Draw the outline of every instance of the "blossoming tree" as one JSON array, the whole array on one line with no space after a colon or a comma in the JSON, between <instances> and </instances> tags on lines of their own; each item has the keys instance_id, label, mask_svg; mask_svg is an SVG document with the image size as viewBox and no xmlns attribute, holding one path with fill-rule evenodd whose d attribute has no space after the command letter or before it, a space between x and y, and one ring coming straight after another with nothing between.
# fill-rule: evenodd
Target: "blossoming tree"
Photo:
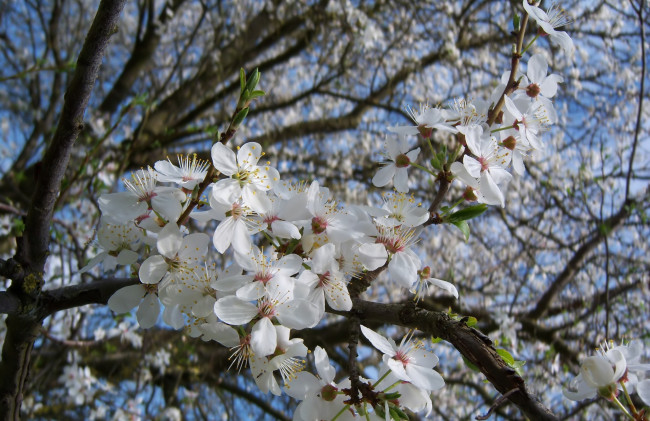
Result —
<instances>
[{"instance_id":1,"label":"blossoming tree","mask_svg":"<svg viewBox=\"0 0 650 421\"><path fill-rule=\"evenodd\" d=\"M650 359L642 341L647 340L648 162L644 99L646 1L556 4L468 1L442 5L336 1L306 2L113 1L8 5L1 83L6 87L1 115L6 143L2 164L3 255L0 274L7 283L0 296L0 310L6 314L0 370L0 412L5 419L31 418L136 419L292 418L296 420L486 418L550 420L573 417L647 419L644 406L650 406Z\"/></svg>"}]
</instances>

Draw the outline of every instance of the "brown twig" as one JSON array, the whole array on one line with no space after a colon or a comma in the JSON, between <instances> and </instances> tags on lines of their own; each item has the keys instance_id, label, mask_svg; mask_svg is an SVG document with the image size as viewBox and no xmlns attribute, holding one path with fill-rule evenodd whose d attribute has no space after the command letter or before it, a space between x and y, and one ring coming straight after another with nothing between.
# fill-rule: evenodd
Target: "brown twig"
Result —
<instances>
[{"instance_id":1,"label":"brown twig","mask_svg":"<svg viewBox=\"0 0 650 421\"><path fill-rule=\"evenodd\" d=\"M488 412L484 415L479 415L474 418L477 420L486 420L490 418L492 412L505 402L510 395L518 391L518 389L513 389L498 397L488 410Z\"/></svg>"}]
</instances>

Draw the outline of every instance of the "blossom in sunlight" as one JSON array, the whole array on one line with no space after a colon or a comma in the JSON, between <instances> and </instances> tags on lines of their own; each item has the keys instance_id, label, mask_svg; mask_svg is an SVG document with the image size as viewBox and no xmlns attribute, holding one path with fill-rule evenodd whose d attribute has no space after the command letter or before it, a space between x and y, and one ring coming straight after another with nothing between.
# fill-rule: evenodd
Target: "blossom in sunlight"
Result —
<instances>
[{"instance_id":1,"label":"blossom in sunlight","mask_svg":"<svg viewBox=\"0 0 650 421\"><path fill-rule=\"evenodd\" d=\"M511 123L514 129L520 133L522 139L526 139L532 148L539 150L543 149L543 145L539 139L543 131L546 130L550 121L546 113L546 109L541 102L531 102L525 98L513 100L506 96L505 101L506 108L509 114ZM519 110L527 109L523 112Z\"/></svg>"},{"instance_id":2,"label":"blossom in sunlight","mask_svg":"<svg viewBox=\"0 0 650 421\"><path fill-rule=\"evenodd\" d=\"M126 179L123 180L128 191L101 195L98 202L102 215L112 224L122 224L136 220L150 209L154 211L164 219L161 226L167 222L176 221L182 213L182 203L187 197L179 188L158 186L155 171L150 167L146 170L139 170L133 173L130 180Z\"/></svg>"},{"instance_id":3,"label":"blossom in sunlight","mask_svg":"<svg viewBox=\"0 0 650 421\"><path fill-rule=\"evenodd\" d=\"M261 231L263 227L259 220L254 219L252 210L240 200L235 201L227 204L218 201L213 193L210 197L210 203L211 209L203 212L191 212L190 218L203 222L214 220L222 221L217 227L213 235L213 243L218 252L222 254L232 245L233 249L238 252L244 254L249 252L252 245L251 236L256 233Z\"/></svg>"},{"instance_id":4,"label":"blossom in sunlight","mask_svg":"<svg viewBox=\"0 0 650 421\"><path fill-rule=\"evenodd\" d=\"M336 371L329 361L327 352L318 345L313 353L317 376L305 371L298 372L293 380L285 384L285 393L297 400L302 401L295 410L294 420L300 420L311 421L323 419L329 420L338 414L345 406L346 395L338 393L346 384L336 384L334 380ZM336 419L350 420L356 418L351 411L345 411Z\"/></svg>"},{"instance_id":5,"label":"blossom in sunlight","mask_svg":"<svg viewBox=\"0 0 650 421\"><path fill-rule=\"evenodd\" d=\"M139 304L136 314L139 323L142 328L151 328L156 322L160 312L160 303L159 298L161 291L171 283L183 280L191 275L199 265L199 257L206 255L209 237L202 233L196 233L183 237L176 223L172 222L166 225L158 235L157 248L161 254L149 257L141 265L139 271L140 284L124 287L114 293L108 301L109 308L119 314L127 312ZM176 320L171 326L178 328L182 325L180 320ZM166 316L166 321L172 320Z\"/></svg>"},{"instance_id":6,"label":"blossom in sunlight","mask_svg":"<svg viewBox=\"0 0 650 421\"><path fill-rule=\"evenodd\" d=\"M408 142L404 136L400 136L399 140L388 138L385 143L387 161L383 164L384 166L378 170L372 180L373 184L378 187L382 187L393 181L396 190L400 192L405 193L409 191L408 182L408 175L407 168L411 166L411 162L416 160L420 151L420 147L409 151L409 147Z\"/></svg>"},{"instance_id":7,"label":"blossom in sunlight","mask_svg":"<svg viewBox=\"0 0 650 421\"><path fill-rule=\"evenodd\" d=\"M388 272L391 278L405 288L411 288L418 278L417 272L421 263L419 257L410 249L417 241L417 231L409 228L400 226L394 227L389 227L378 225L377 227L378 233L374 244L370 243L362 244L359 248L359 259L368 270L374 270L384 265L390 255L390 260L388 264Z\"/></svg>"},{"instance_id":8,"label":"blossom in sunlight","mask_svg":"<svg viewBox=\"0 0 650 421\"><path fill-rule=\"evenodd\" d=\"M563 389L563 393L566 398L576 401L595 397L597 394L606 398L610 398L616 395L617 384L626 373L627 367L625 357L620 349L609 349L597 355L588 357L582 362L579 375L571 381L569 388Z\"/></svg>"},{"instance_id":9,"label":"blossom in sunlight","mask_svg":"<svg viewBox=\"0 0 650 421\"><path fill-rule=\"evenodd\" d=\"M574 50L573 42L567 33L563 31L557 31L556 28L566 25L572 21L565 11L558 4L554 2L549 9L545 12L540 8L533 5L527 0L523 0L523 6L529 16L535 20L545 34L549 36L553 42L557 43L566 53L571 54Z\"/></svg>"},{"instance_id":10,"label":"blossom in sunlight","mask_svg":"<svg viewBox=\"0 0 650 421\"><path fill-rule=\"evenodd\" d=\"M431 270L429 266L425 266L422 270L418 271L419 278L417 283L409 290L415 294L415 298L418 302L422 297L422 296L428 294L430 284L445 291L457 298L459 295L455 286L449 282L435 278L430 277L431 273Z\"/></svg>"},{"instance_id":11,"label":"blossom in sunlight","mask_svg":"<svg viewBox=\"0 0 650 421\"><path fill-rule=\"evenodd\" d=\"M213 146L211 152L214 168L230 178L219 180L213 187L213 195L220 203L229 204L237 201L241 198L245 204L255 211L262 211L270 207L269 199L266 195L266 191L270 190L280 179L278 171L267 162L263 165L257 165L259 160L263 156L262 147L258 143L250 142L241 146L236 155L232 150L221 143L217 142Z\"/></svg>"},{"instance_id":12,"label":"blossom in sunlight","mask_svg":"<svg viewBox=\"0 0 650 421\"><path fill-rule=\"evenodd\" d=\"M430 138L434 128L452 133L456 133L457 131L454 127L447 123L442 111L438 108L432 108L427 105L421 105L418 113L412 108L408 107L408 112L412 119L416 124L416 126L403 126L389 127L388 130L399 135L415 135L420 134L424 138Z\"/></svg>"},{"instance_id":13,"label":"blossom in sunlight","mask_svg":"<svg viewBox=\"0 0 650 421\"><path fill-rule=\"evenodd\" d=\"M284 285L271 281L265 286L268 294L252 303L241 299L233 295L221 298L214 304L214 313L224 322L231 325L241 325L254 321L251 333L251 346L255 355L259 357L270 355L275 351L277 344L277 335L272 321L275 317L280 324L292 329L302 329L315 326L320 319L320 313L314 304L304 299L294 298L293 287L289 289Z\"/></svg>"},{"instance_id":14,"label":"blossom in sunlight","mask_svg":"<svg viewBox=\"0 0 650 421\"><path fill-rule=\"evenodd\" d=\"M334 310L349 311L352 307L352 302L344 278L344 274L339 270L339 266L336 260L336 252L334 244L330 243L316 249L312 256L311 269L303 271L298 281L303 283L310 288L311 293L310 295L311 299L321 310L324 314L325 308L325 300Z\"/></svg>"},{"instance_id":15,"label":"blossom in sunlight","mask_svg":"<svg viewBox=\"0 0 650 421\"><path fill-rule=\"evenodd\" d=\"M138 306L136 317L141 328L149 328L154 326L159 316L160 310L160 304L158 296L158 281L150 284L144 283L125 287L118 290L110 297L107 303L110 309L116 313L120 314L128 312L135 307Z\"/></svg>"},{"instance_id":16,"label":"blossom in sunlight","mask_svg":"<svg viewBox=\"0 0 650 421\"><path fill-rule=\"evenodd\" d=\"M154 167L158 174L158 181L165 182L172 182L178 184L184 189L191 191L196 185L203 181L207 173L209 166L208 162L197 158L197 154L193 154L191 160L189 155L178 155L178 166L174 166L169 159L156 162Z\"/></svg>"},{"instance_id":17,"label":"blossom in sunlight","mask_svg":"<svg viewBox=\"0 0 650 421\"><path fill-rule=\"evenodd\" d=\"M102 263L104 270L109 271L114 270L117 265L129 265L135 263L138 257L137 251L143 238L142 231L133 224L123 224L117 225L108 223L103 217L97 232L97 241L100 247L104 250L91 259L89 263L84 267L80 269L80 273L85 273L97 264Z\"/></svg>"},{"instance_id":18,"label":"blossom in sunlight","mask_svg":"<svg viewBox=\"0 0 650 421\"><path fill-rule=\"evenodd\" d=\"M289 289L293 287L293 279L290 277L298 272L302 266L302 258L294 254L285 255L279 259L275 256L267 257L257 246L253 246L248 254L235 253L236 262L249 274L239 276L240 287L236 290L236 295L243 300L255 300L263 297L266 293L266 286L270 281Z\"/></svg>"},{"instance_id":19,"label":"blossom in sunlight","mask_svg":"<svg viewBox=\"0 0 650 421\"><path fill-rule=\"evenodd\" d=\"M304 233L302 239L303 248L310 251L319 238L326 236L327 240L337 243L341 243L345 241L361 237L364 234L358 231L358 221L354 214L338 207L336 202L331 200L329 190L320 186L318 181L314 180L311 184L307 192L306 208L311 216L311 220L304 226Z\"/></svg>"},{"instance_id":20,"label":"blossom in sunlight","mask_svg":"<svg viewBox=\"0 0 650 421\"><path fill-rule=\"evenodd\" d=\"M454 175L459 178L469 186L476 189L480 192L479 200L487 204L505 206L505 196L498 185L506 186L512 178L511 174L504 169L510 160L510 154L507 149L498 147L496 139L488 134L483 136L483 129L479 126L472 126L466 130L458 129L465 135L467 146L475 157L466 154L463 159L463 163L455 162L451 165L451 170Z\"/></svg>"},{"instance_id":21,"label":"blossom in sunlight","mask_svg":"<svg viewBox=\"0 0 650 421\"><path fill-rule=\"evenodd\" d=\"M381 208L367 208L368 213L375 217L378 224L386 226L398 226L402 225L413 228L424 224L429 218L429 211L414 199L413 195L407 196L405 193L395 192L391 194L382 194L382 198L384 202Z\"/></svg>"},{"instance_id":22,"label":"blossom in sunlight","mask_svg":"<svg viewBox=\"0 0 650 421\"><path fill-rule=\"evenodd\" d=\"M558 120L557 113L550 99L557 94L558 84L564 81L560 75L554 74L547 75L548 71L548 64L545 57L541 54L535 54L529 59L527 73L528 81L524 80L522 86L524 86L522 91L518 91L515 93L525 92L526 96L542 103L546 111L548 117L549 123L556 123Z\"/></svg>"},{"instance_id":23,"label":"blossom in sunlight","mask_svg":"<svg viewBox=\"0 0 650 421\"><path fill-rule=\"evenodd\" d=\"M387 338L362 325L361 326L362 332L375 348L384 353L383 360L388 366L394 375L401 380L409 382L415 386L430 391L436 390L442 388L445 384L443 379L433 368L438 362L437 356L432 352L425 349L420 341L412 342L412 336L413 332L403 338L399 346L391 338Z\"/></svg>"},{"instance_id":24,"label":"blossom in sunlight","mask_svg":"<svg viewBox=\"0 0 650 421\"><path fill-rule=\"evenodd\" d=\"M278 371L283 380L286 385L296 378L297 374L302 371L305 365L305 361L303 358L307 355L308 349L303 343L303 339L295 338L289 340L290 329L280 325L275 326L277 337L277 346L273 355L266 357L258 357L254 355L250 358L250 368L256 383L262 392L266 393L270 392L277 396L281 396L281 390L273 373L274 371Z\"/></svg>"},{"instance_id":25,"label":"blossom in sunlight","mask_svg":"<svg viewBox=\"0 0 650 421\"><path fill-rule=\"evenodd\" d=\"M173 222L166 225L160 232L156 243L159 254L147 258L142 264L139 270L139 276L141 281L146 284L155 284L163 280L180 281L192 274L200 265L199 259L206 255L210 237L203 233L196 233L183 236L177 224Z\"/></svg>"}]
</instances>

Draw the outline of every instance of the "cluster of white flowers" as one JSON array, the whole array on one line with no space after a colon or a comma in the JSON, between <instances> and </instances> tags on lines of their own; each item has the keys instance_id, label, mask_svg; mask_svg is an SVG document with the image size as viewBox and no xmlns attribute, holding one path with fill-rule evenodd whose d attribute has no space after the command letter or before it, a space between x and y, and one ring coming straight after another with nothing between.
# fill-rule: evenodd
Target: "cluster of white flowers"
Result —
<instances>
[{"instance_id":1,"label":"cluster of white flowers","mask_svg":"<svg viewBox=\"0 0 650 421\"><path fill-rule=\"evenodd\" d=\"M420 148L410 150L407 137L416 135L428 140L435 129L458 134L466 148L462 151L462 162L451 162L450 169L453 175L467 186L465 198L490 205L506 206L504 192L513 177L507 170L511 163L515 173L521 176L524 172L523 158L542 148L541 135L559 118L550 99L556 94L558 83L564 80L558 75L548 75L548 64L543 55L535 54L528 60L527 75L518 75L519 87L509 96L505 96L505 109L502 116L489 126L488 119L489 112L506 87L509 72L504 75L501 83L495 89L490 101L478 101L458 100L448 108L432 108L425 106L418 112L410 112L416 125L395 127L388 130L399 135L399 139L388 138L386 145L388 162L377 172L372 182L379 187L386 186L392 179L396 189L401 192L409 192L407 170L419 156Z\"/></svg>"},{"instance_id":2,"label":"cluster of white flowers","mask_svg":"<svg viewBox=\"0 0 650 421\"><path fill-rule=\"evenodd\" d=\"M639 362L643 352L643 344L637 340L625 345L614 346L606 343L602 346L598 354L585 358L582 363L579 375L571 381L569 388L563 390L564 396L575 401L593 398L598 395L616 403L625 415L632 419L636 412L636 409L632 403L629 412L619 400L618 396L621 391L625 394L626 400L631 403L630 394L636 392L645 405L650 405L650 379L644 379L645 373L650 372L650 364Z\"/></svg>"},{"instance_id":3,"label":"cluster of white flowers","mask_svg":"<svg viewBox=\"0 0 650 421\"><path fill-rule=\"evenodd\" d=\"M233 350L231 363L239 369L248 364L261 392L279 395L283 392L274 374L277 370L288 394L303 401L296 413L296 419L354 418L360 415L385 418L404 407L414 411L431 410L430 393L444 386L443 378L433 369L439 359L420 342L412 342L408 334L399 345L362 325L363 335L384 354L381 378L369 386L380 395L372 410L344 405L346 382L334 384L334 371L324 350L317 348L315 354L319 379L303 371L308 350L301 339L290 339L290 330L315 327L323 318L328 307L336 311L350 311L354 304L347 287L350 281L366 272L386 267L390 279L418 297L433 284L458 298L458 292L452 284L430 277L431 270L413 249L424 226L434 216L410 195L407 168L414 166L436 176L435 172L415 163L421 148L410 148L408 138L416 135L428 143L435 129L456 135L467 148L457 150L443 170L446 177L455 176L469 187L464 196L491 205L505 206L504 190L512 177L506 168L512 163L516 173L523 173L523 157L542 147L540 135L558 117L549 98L553 97L562 78L556 75L547 75L548 65L543 56L537 54L528 60L528 74L519 76L519 88L506 98L502 117L488 120L489 112L506 88L505 83L497 87L491 101L457 101L448 109L424 107L410 113L417 125L388 128L399 137L386 142L388 162L376 174L372 183L381 187L393 180L397 192L386 194L381 206L360 206L339 204L318 181L291 183L281 180L279 172L265 160L261 145L250 141L235 151L218 142L211 149L212 163L180 157L178 168L168 160L134 173L130 180L125 180L127 191L100 196L99 203L103 216L97 239L103 250L83 270L102 262L105 269L135 264L142 249L150 253L137 267L140 283L120 289L108 301L109 308L120 314L135 308L139 325L145 329L157 324L162 305L164 322L176 329L185 327L191 336L216 341ZM210 236L204 233L188 233L183 219L211 165L222 175L211 184L208 203L188 215L198 224L213 227L212 242L216 251L222 255L231 251L235 263L219 273L210 259ZM527 12L551 35L545 13L523 1ZM256 245L260 239L269 245L263 250ZM159 182L174 183L178 187L160 186ZM564 48L568 45L564 36L558 36Z\"/></svg>"},{"instance_id":4,"label":"cluster of white flowers","mask_svg":"<svg viewBox=\"0 0 650 421\"><path fill-rule=\"evenodd\" d=\"M76 363L77 358L77 354L68 354L69 364L64 367L63 371L58 380L62 385L67 394L67 399L70 404L79 406L93 402L94 396L98 389L98 381L92 374L88 366L81 367Z\"/></svg>"},{"instance_id":5,"label":"cluster of white flowers","mask_svg":"<svg viewBox=\"0 0 650 421\"><path fill-rule=\"evenodd\" d=\"M139 284L121 288L108 301L109 307L119 314L137 307L136 317L142 328L155 326L162 306L164 322L175 328L186 327L190 335L216 341L233 349L232 363L240 368L248 363L262 392L283 393L273 373L277 371L288 385L303 368L307 349L299 339L290 339L290 330L314 327L324 317L327 306L339 311L351 311L352 301L347 286L352 277L386 265L391 278L400 285L419 294L431 283L458 296L456 289L447 282L429 277L431 269L422 267L421 260L412 249L420 230L430 215L413 197L399 192L387 194L380 206L342 206L332 199L328 190L317 182L292 184L280 180L279 173L268 163L258 165L263 154L260 144L247 143L234 152L218 142L212 149L212 164L225 177L212 184L208 205L189 215L201 225L218 221L212 237L214 247L220 255L232 249L234 264L218 274L208 256L210 237L203 233L189 234L178 226L177 220L188 205L194 185L183 184L196 172L194 166L174 167L167 161L156 163L156 169L165 168L166 175L152 169L138 171L127 185L129 191L101 196L103 215L100 244L104 250L89 266L103 261L104 265L133 264L136 259L131 258L145 243L152 252L139 266ZM264 250L255 246L255 236L266 239L271 246ZM158 179L173 180L180 188L158 186ZM173 201L172 213L159 203ZM118 257L129 254L129 260Z\"/></svg>"}]
</instances>

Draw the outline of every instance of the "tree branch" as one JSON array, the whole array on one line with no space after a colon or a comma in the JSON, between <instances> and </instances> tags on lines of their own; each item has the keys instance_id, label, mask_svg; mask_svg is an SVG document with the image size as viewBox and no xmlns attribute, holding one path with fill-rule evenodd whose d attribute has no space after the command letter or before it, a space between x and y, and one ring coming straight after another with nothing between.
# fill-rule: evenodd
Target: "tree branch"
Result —
<instances>
[{"instance_id":1,"label":"tree branch","mask_svg":"<svg viewBox=\"0 0 650 421\"><path fill-rule=\"evenodd\" d=\"M109 40L115 29L126 0L102 0L78 58L75 72L67 90L57 130L42 161L41 171L26 219L24 236L18 240L18 248L15 261L22 266L21 276L12 277L12 284L9 290L21 300L20 313L8 315L6 322L7 328L0 365L0 418L6 420L19 420L24 386L27 378L32 347L39 333L42 320L38 311L38 299L43 283L43 271L49 248L51 222L55 204L73 145L83 127L83 115L88 103Z\"/></svg>"},{"instance_id":2,"label":"tree branch","mask_svg":"<svg viewBox=\"0 0 650 421\"><path fill-rule=\"evenodd\" d=\"M557 420L556 416L538 400L529 394L521 377L501 359L494 347L491 340L480 332L467 326L463 320L453 320L446 313L423 310L412 305L400 304L384 304L358 300L354 312L363 320L371 320L420 330L429 335L441 338L451 343L463 356L480 370L501 394L508 394L508 399L516 405L528 418L541 421L548 420ZM337 314L348 316L347 312L331 311Z\"/></svg>"},{"instance_id":3,"label":"tree branch","mask_svg":"<svg viewBox=\"0 0 650 421\"><path fill-rule=\"evenodd\" d=\"M622 225L625 220L630 214L630 210L633 200L626 200L618 212L607 219L594 230L590 236L591 238L579 248L567 264L562 272L558 275L538 301L534 309L527 314L525 318L536 319L544 315L550 304L555 298L574 277L585 259L605 238Z\"/></svg>"}]
</instances>

